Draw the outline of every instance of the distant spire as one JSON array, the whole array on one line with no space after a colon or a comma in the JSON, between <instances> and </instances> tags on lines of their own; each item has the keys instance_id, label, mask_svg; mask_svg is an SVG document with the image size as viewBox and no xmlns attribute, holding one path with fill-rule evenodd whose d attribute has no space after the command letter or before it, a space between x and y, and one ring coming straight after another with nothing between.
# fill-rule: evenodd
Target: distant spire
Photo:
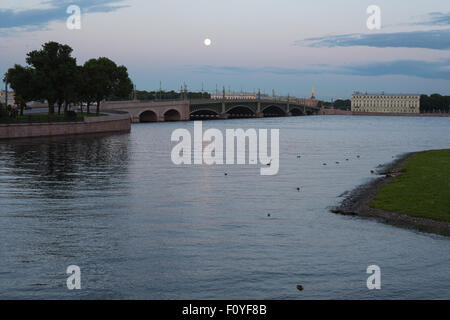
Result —
<instances>
[{"instance_id":1,"label":"distant spire","mask_svg":"<svg viewBox=\"0 0 450 320\"><path fill-rule=\"evenodd\" d=\"M312 87L312 94L311 99L314 99L315 97L314 91L314 87Z\"/></svg>"}]
</instances>

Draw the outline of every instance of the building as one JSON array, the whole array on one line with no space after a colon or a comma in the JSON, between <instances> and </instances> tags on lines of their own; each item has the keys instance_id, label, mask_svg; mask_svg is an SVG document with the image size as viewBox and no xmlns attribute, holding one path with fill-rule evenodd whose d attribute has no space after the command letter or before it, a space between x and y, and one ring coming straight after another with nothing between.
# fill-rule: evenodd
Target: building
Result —
<instances>
[{"instance_id":1,"label":"building","mask_svg":"<svg viewBox=\"0 0 450 320\"><path fill-rule=\"evenodd\" d=\"M298 99L297 102L302 105L305 105L311 107L317 107L319 102L320 101L316 100L314 92L314 88L313 87L311 98L307 99Z\"/></svg>"},{"instance_id":2,"label":"building","mask_svg":"<svg viewBox=\"0 0 450 320\"><path fill-rule=\"evenodd\" d=\"M7 93L8 105L14 105L15 103L15 95L13 91L8 91ZM1 90L0 93L0 102L4 104L5 103L6 93L5 95L5 90Z\"/></svg>"},{"instance_id":3,"label":"building","mask_svg":"<svg viewBox=\"0 0 450 320\"><path fill-rule=\"evenodd\" d=\"M351 104L351 111L354 112L383 113L420 113L420 94L386 94L383 92L380 94L372 94L356 92L352 95Z\"/></svg>"}]
</instances>

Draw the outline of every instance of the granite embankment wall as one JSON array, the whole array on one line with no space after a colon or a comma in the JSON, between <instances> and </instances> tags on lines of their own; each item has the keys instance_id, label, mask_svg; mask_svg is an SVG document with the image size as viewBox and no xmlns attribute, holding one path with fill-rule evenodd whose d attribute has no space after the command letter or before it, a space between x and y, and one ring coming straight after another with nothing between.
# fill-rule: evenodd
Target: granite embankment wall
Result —
<instances>
[{"instance_id":1,"label":"granite embankment wall","mask_svg":"<svg viewBox=\"0 0 450 320\"><path fill-rule=\"evenodd\" d=\"M352 112L350 111L337 109L331 108L321 108L318 113L320 115L352 115Z\"/></svg>"},{"instance_id":2,"label":"granite embankment wall","mask_svg":"<svg viewBox=\"0 0 450 320\"><path fill-rule=\"evenodd\" d=\"M23 138L40 137L55 136L72 135L98 133L115 132L129 132L131 129L131 120L129 114L108 114L104 116L92 117L85 117L83 121L77 122L65 122L43 123L6 124L0 124L0 139L10 139Z\"/></svg>"}]
</instances>

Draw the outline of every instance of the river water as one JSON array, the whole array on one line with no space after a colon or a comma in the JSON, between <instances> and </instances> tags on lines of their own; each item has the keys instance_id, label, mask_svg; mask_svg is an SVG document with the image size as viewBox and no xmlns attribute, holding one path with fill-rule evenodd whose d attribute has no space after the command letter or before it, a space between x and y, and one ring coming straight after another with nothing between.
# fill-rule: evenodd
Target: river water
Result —
<instances>
[{"instance_id":1,"label":"river water","mask_svg":"<svg viewBox=\"0 0 450 320\"><path fill-rule=\"evenodd\" d=\"M276 176L262 176L257 165L190 165L175 166L171 160L171 132L179 127L193 131L193 122L135 124L129 134L34 140L0 144L0 299L68 299L359 299L450 298L450 238L396 227L368 219L335 215L328 208L341 202L344 193L376 176L369 172L406 152L450 147L450 118L426 117L383 117L312 116L301 117L204 121L203 128L255 128L280 129L280 170ZM374 263L381 268L381 290L368 290L366 268ZM81 267L81 290L68 290L66 269L70 264ZM300 292L295 288L299 283L305 288Z\"/></svg>"}]
</instances>

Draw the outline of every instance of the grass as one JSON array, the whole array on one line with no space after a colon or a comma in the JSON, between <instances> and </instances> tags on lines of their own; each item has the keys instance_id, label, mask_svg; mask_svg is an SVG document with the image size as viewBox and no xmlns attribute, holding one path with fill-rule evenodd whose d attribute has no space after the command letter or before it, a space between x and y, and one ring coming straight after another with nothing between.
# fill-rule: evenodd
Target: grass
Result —
<instances>
[{"instance_id":1,"label":"grass","mask_svg":"<svg viewBox=\"0 0 450 320\"><path fill-rule=\"evenodd\" d=\"M440 221L450 221L450 149L419 152L412 156L404 166L402 170L403 174L395 177L390 183L383 187L369 205L370 207L409 215L416 217L422 217Z\"/></svg>"}]
</instances>

